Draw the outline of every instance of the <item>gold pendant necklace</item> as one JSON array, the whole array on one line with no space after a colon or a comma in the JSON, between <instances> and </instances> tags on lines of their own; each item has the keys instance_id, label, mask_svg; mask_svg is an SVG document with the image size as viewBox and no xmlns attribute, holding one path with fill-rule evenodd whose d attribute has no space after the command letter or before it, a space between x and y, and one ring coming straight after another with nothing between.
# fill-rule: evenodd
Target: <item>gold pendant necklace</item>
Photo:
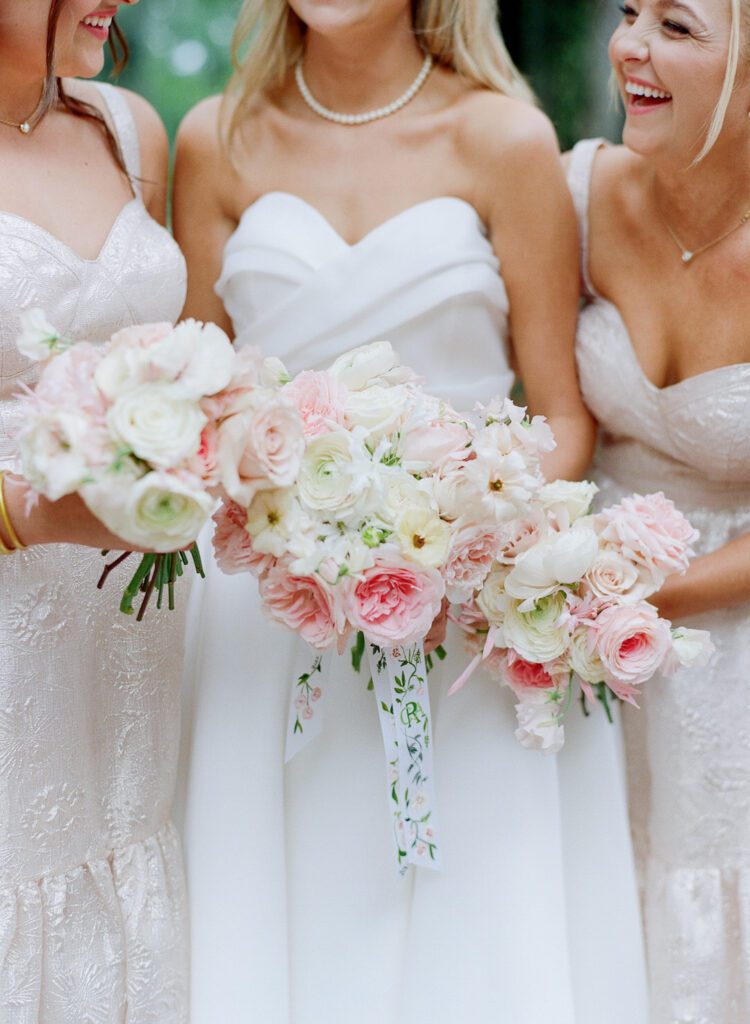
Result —
<instances>
[{"instance_id":1,"label":"gold pendant necklace","mask_svg":"<svg viewBox=\"0 0 750 1024\"><path fill-rule=\"evenodd\" d=\"M706 244L696 249L692 250L686 247L679 238L665 216L657 199L656 200L657 209L668 232L680 251L683 264L688 267L696 257L717 245L747 223L750 219L750 209L746 210L738 222L718 237Z\"/></svg>"},{"instance_id":2,"label":"gold pendant necklace","mask_svg":"<svg viewBox=\"0 0 750 1024\"><path fill-rule=\"evenodd\" d=\"M29 135L37 125L38 121L35 121L35 117L44 99L44 86L40 97L34 109L29 117L21 122L16 122L7 120L0 118L0 124L17 129L22 135Z\"/></svg>"}]
</instances>

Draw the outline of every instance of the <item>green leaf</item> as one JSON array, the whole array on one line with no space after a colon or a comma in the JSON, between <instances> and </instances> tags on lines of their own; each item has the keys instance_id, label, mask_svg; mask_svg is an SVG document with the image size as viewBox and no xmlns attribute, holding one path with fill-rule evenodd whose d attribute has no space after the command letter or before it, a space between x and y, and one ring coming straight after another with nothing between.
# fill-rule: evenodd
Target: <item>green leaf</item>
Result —
<instances>
[{"instance_id":1,"label":"green leaf","mask_svg":"<svg viewBox=\"0 0 750 1024\"><path fill-rule=\"evenodd\" d=\"M362 658L363 658L365 651L365 641L364 632L358 631L355 643L352 647L351 650L352 665L355 672L359 673L361 669Z\"/></svg>"}]
</instances>

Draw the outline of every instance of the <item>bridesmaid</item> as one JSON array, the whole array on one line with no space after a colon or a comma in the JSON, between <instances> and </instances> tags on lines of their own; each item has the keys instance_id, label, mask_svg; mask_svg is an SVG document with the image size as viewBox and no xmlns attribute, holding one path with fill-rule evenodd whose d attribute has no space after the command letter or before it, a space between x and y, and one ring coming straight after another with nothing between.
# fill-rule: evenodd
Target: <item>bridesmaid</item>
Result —
<instances>
[{"instance_id":1,"label":"bridesmaid","mask_svg":"<svg viewBox=\"0 0 750 1024\"><path fill-rule=\"evenodd\" d=\"M516 742L512 695L480 672L456 699L445 693L466 662L460 634L448 637L449 657L431 676L444 871L396 873L376 703L347 657L332 658L325 671L326 731L284 767L284 736L292 681L310 665L309 649L264 618L253 579L215 575L207 584L192 710L186 828L192 923L193 1020L311 1024L451 1024L464 1020L477 1024L636 1024L645 1014L637 901L615 731L603 720L571 719L570 746L559 759L531 755ZM511 389L513 357L525 380L532 408L549 413L562 444L547 469L558 476L584 470L593 428L579 395L573 360L579 269L574 213L560 168L556 139L504 48L492 0L249 0L243 5L237 42L245 57L230 93L201 103L184 122L178 144L174 225L189 262L188 313L221 322L237 339L285 359L291 372L321 368L355 345L387 337L433 390L465 409ZM349 124L341 112L370 112Z\"/></svg>"},{"instance_id":2,"label":"bridesmaid","mask_svg":"<svg viewBox=\"0 0 750 1024\"><path fill-rule=\"evenodd\" d=\"M22 407L15 397L22 385L33 385L35 370L15 349L19 310L39 305L68 336L98 340L133 322L173 319L179 314L185 293L185 262L164 228L168 144L158 116L141 98L114 88L74 80L99 74L108 35L119 36L113 19L125 0L3 0L0 20L0 394L0 1006L2 1024L66 1024L101 1021L111 1024L187 1024L186 902L178 838L169 820L177 754L183 626L180 614L136 627L118 615L115 580L103 597L94 589L102 558L95 549L124 547L96 522L76 498L30 505L27 485L11 471Z\"/></svg>"},{"instance_id":3,"label":"bridesmaid","mask_svg":"<svg viewBox=\"0 0 750 1024\"><path fill-rule=\"evenodd\" d=\"M750 4L745 0L690 0L682 4L641 0L624 5L622 21L611 39L610 56L627 114L622 147L604 146L598 139L579 143L570 157L569 176L582 228L586 300L579 328L578 361L584 396L602 429L595 469L605 503L629 492L666 491L701 533L697 559L684 577L670 579L656 600L662 614L676 622L711 630L717 651L709 668L686 668L670 681L655 680L644 689L644 711L625 716L630 750L632 819L644 869L646 929L650 961L653 1024L745 1024L750 1018L750 466L750 38Z\"/></svg>"}]
</instances>

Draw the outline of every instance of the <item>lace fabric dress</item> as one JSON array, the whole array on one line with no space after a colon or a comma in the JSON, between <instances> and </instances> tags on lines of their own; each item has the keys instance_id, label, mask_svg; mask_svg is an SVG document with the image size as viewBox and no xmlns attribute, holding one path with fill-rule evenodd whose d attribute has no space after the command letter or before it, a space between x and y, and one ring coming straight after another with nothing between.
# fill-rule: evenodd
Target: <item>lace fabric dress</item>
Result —
<instances>
[{"instance_id":1,"label":"lace fabric dress","mask_svg":"<svg viewBox=\"0 0 750 1024\"><path fill-rule=\"evenodd\" d=\"M292 683L312 662L309 647L267 619L260 606L256 581L247 576L222 576L213 567L205 591L194 687L188 702L186 848L192 924L192 1024L323 1024L637 1024L645 1018L645 984L635 882L617 732L604 719L570 715L568 747L555 759L525 750L517 743L513 695L480 670L455 698L446 692L468 662L461 634L449 628L447 659L430 674L437 798L444 869L439 874L418 868L401 877L395 863L382 737L367 671L355 675L348 653L325 661L326 720L323 732L284 766L284 740ZM386 337L431 389L464 409L509 391L513 380L508 361L508 296L488 234L473 206L456 197L439 197L406 209L349 246L317 210L296 196L275 191L249 206L225 251L218 291L234 323L238 346L249 342L286 361L290 372L325 367L349 348Z\"/></svg>"},{"instance_id":2,"label":"lace fabric dress","mask_svg":"<svg viewBox=\"0 0 750 1024\"><path fill-rule=\"evenodd\" d=\"M176 767L184 622L181 614L154 616L139 625L119 614L117 604L125 570L100 593L94 587L103 562L97 550L49 545L0 560L0 1021L4 1024L175 1024L187 1022L187 940L186 901L178 836L169 821ZM100 87L137 193L119 214L96 260L85 260L32 222L0 212L0 468L12 469L20 409L15 396L22 384L33 385L36 369L15 350L19 309L40 305L65 335L96 340L135 322L176 319L184 301L186 275L183 258L167 233L147 213L138 188L139 150L135 125L123 96L110 86Z\"/></svg>"},{"instance_id":3,"label":"lace fabric dress","mask_svg":"<svg viewBox=\"0 0 750 1024\"><path fill-rule=\"evenodd\" d=\"M750 607L745 605L685 620L683 625L710 630L717 650L708 668L684 669L668 680L657 678L643 688L643 711L625 714L629 758L632 825L643 873L645 919L650 972L652 1024L746 1024L750 1019L750 633ZM750 530L750 364L722 367L659 389L644 376L618 308L595 292L588 274L588 201L592 171L601 140L586 140L573 150L569 179L579 213L587 303L581 315L578 344L579 375L586 402L602 427L595 474L605 505L629 492L665 491L701 533L697 553L708 553Z\"/></svg>"}]
</instances>

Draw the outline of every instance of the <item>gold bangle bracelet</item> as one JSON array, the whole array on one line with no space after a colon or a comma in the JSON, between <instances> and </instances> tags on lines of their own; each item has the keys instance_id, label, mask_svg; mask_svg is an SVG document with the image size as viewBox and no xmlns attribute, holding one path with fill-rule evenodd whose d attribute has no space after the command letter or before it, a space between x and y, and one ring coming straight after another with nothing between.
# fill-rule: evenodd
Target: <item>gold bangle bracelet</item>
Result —
<instances>
[{"instance_id":1,"label":"gold bangle bracelet","mask_svg":"<svg viewBox=\"0 0 750 1024\"><path fill-rule=\"evenodd\" d=\"M4 491L6 472L2 471L0 474L0 522L5 529L5 532L13 547L9 550L0 537L0 552L4 554L10 554L16 551L24 550L26 546L21 542L14 528L9 516L6 504Z\"/></svg>"}]
</instances>

